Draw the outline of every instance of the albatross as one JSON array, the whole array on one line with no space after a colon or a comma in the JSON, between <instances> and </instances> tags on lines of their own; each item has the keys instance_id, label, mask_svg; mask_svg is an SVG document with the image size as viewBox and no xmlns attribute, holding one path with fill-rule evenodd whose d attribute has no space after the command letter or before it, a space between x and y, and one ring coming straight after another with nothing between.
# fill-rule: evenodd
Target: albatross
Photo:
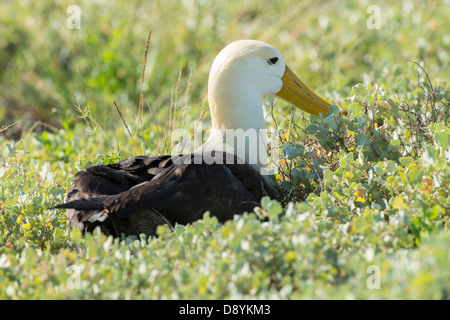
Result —
<instances>
[{"instance_id":1,"label":"albatross","mask_svg":"<svg viewBox=\"0 0 450 320\"><path fill-rule=\"evenodd\" d=\"M66 195L65 203L55 206L59 209L65 208L69 225L89 232L99 226L104 233L112 236L144 234L155 237L158 225L166 224L172 227L176 224L186 225L202 218L205 212L223 222L238 214L253 211L265 195L276 199L276 191L267 176L267 135L265 129L263 98L269 95L275 96L311 114L327 114L330 103L320 97L305 85L286 64L281 54L271 45L257 40L239 40L227 45L216 57L211 68L208 85L208 97L212 123L211 134L204 144L192 153L181 155L138 156L112 164L89 167L75 174L73 182Z\"/></svg>"}]
</instances>

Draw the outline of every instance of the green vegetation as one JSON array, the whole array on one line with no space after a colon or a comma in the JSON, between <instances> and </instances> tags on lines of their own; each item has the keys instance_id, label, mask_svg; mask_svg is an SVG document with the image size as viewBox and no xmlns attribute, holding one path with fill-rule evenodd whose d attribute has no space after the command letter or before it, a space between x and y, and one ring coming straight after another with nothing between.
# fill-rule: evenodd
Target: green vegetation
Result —
<instances>
[{"instance_id":1,"label":"green vegetation","mask_svg":"<svg viewBox=\"0 0 450 320\"><path fill-rule=\"evenodd\" d=\"M246 298L293 299L318 298L449 299L450 281L449 189L450 179L450 121L449 117L450 39L446 22L450 13L447 1L379 2L381 29L367 28L369 1L244 1L180 1L123 2L79 1L82 22L79 30L66 28L67 7L73 3L61 0L52 2L4 1L0 6L0 299L118 298L123 299L209 299ZM174 144L169 133L178 127L194 131L191 123L210 120L206 102L208 70L215 56L226 43L245 38L261 39L277 47L289 65L313 90L334 103L328 116L312 117L274 98L267 98L267 125L280 131L280 152L279 173L275 178L281 202L264 199L260 209L222 224L207 214L204 219L187 226L176 226L175 232L160 226L158 239L133 238L113 239L96 232L82 237L80 231L68 228L64 213L47 208L61 203L76 171L93 164L107 163L142 153L152 155L169 151ZM146 58L144 53L150 29L152 31Z\"/></svg>"}]
</instances>

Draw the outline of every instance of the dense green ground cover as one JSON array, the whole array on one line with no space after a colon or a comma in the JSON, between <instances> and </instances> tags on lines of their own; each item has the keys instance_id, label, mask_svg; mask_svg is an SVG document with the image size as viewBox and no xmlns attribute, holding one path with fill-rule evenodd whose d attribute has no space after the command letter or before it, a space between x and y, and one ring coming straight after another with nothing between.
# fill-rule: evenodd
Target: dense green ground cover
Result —
<instances>
[{"instance_id":1,"label":"dense green ground cover","mask_svg":"<svg viewBox=\"0 0 450 320\"><path fill-rule=\"evenodd\" d=\"M66 27L68 1L43 2L9 1L0 3L0 125L19 122L0 136L0 295L1 299L66 298L203 298L207 299L242 298L397 298L448 299L450 287L449 183L450 141L449 113L450 41L448 1L379 2L381 29L370 29L367 24L369 1L239 1L221 2L192 0L124 3L81 0L81 29L73 30ZM171 141L170 132L178 127L193 130L190 124L200 120L208 126L206 78L213 58L226 43L243 38L259 39L277 46L289 65L310 87L335 104L327 116L319 118L309 116L280 101L267 98L267 127L278 129L280 141L279 173L273 178L280 192L280 202L264 199L262 208L221 225L210 216L189 226L177 226L174 232L161 226L158 238L110 239L97 232L82 237L79 231L67 227L64 213L47 208L62 201L75 173L86 166L113 161L142 153L149 155L170 151L175 141ZM143 82L140 86L148 31L152 30ZM8 138L10 132L19 127L23 130L19 141ZM114 106L115 100L132 134L131 138ZM143 113L137 112L141 88Z\"/></svg>"}]
</instances>

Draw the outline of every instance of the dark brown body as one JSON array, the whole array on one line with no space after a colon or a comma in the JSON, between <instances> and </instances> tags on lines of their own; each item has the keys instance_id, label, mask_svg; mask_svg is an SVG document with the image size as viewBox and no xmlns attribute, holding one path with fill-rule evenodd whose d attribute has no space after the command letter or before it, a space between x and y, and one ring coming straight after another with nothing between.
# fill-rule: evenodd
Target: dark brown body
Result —
<instances>
[{"instance_id":1,"label":"dark brown body","mask_svg":"<svg viewBox=\"0 0 450 320\"><path fill-rule=\"evenodd\" d=\"M80 228L84 231L91 231L99 225L104 233L116 236L145 234L149 236L156 235L157 226L165 223L173 227L176 223L185 225L202 218L207 210L221 222L231 219L234 215L252 211L264 195L275 199L275 193L271 183L248 164L237 164L235 156L214 151L210 154L189 154L178 157L166 156L149 157L141 156L111 164L91 167L77 173L66 197L66 202L56 208L66 208L68 221L71 226Z\"/></svg>"}]
</instances>

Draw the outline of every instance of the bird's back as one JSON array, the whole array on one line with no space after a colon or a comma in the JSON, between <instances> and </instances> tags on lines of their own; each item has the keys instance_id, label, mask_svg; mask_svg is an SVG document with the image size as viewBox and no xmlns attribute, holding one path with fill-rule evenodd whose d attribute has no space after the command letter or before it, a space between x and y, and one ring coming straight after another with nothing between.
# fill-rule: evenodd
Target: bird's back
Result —
<instances>
[{"instance_id":1,"label":"bird's back","mask_svg":"<svg viewBox=\"0 0 450 320\"><path fill-rule=\"evenodd\" d=\"M153 157L140 156L111 164L91 167L77 173L66 197L66 202L56 208L65 208L69 224L85 231L91 231L98 226L106 233L116 236L144 233L148 235L156 235L157 226L163 224L188 224L202 218L207 210L221 222L231 219L234 215L252 211L259 204L262 197L266 195L275 198L275 192L271 184L248 164L238 164L235 156L221 152L214 152L206 154L195 153L176 157L168 155Z\"/></svg>"}]
</instances>

